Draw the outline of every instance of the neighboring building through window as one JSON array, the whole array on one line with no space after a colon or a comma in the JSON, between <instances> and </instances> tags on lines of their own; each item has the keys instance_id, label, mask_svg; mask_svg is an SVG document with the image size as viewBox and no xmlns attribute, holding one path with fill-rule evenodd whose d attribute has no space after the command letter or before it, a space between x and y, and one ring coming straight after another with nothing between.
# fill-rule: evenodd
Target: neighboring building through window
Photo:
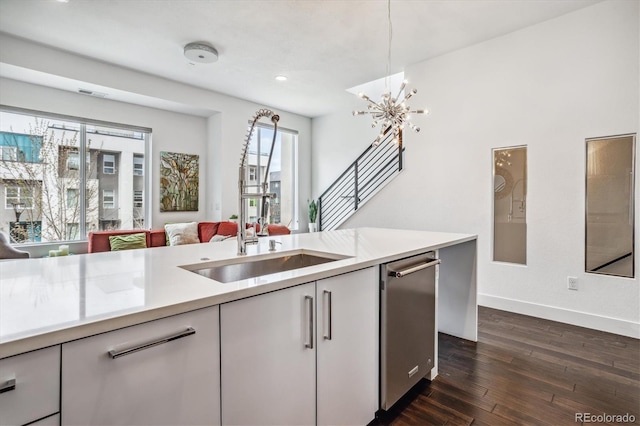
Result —
<instances>
[{"instance_id":1,"label":"neighboring building through window","mask_svg":"<svg viewBox=\"0 0 640 426\"><path fill-rule=\"evenodd\" d=\"M268 223L280 223L287 226L291 229L298 229L298 183L297 132L289 130L278 129L276 136L269 172L269 192L275 193L276 197L269 200L269 206ZM248 179L260 186L265 177L266 169L273 138L273 128L259 124L252 137L249 145L248 166ZM248 215L251 220L256 220L260 213L260 203L249 203Z\"/></svg>"},{"instance_id":2,"label":"neighboring building through window","mask_svg":"<svg viewBox=\"0 0 640 426\"><path fill-rule=\"evenodd\" d=\"M12 206L17 203L24 204L25 210L20 216L20 222L24 224L24 232L11 234L13 242L51 242L85 238L89 231L104 229L132 229L148 222L148 210L141 192L148 184L148 176L144 172L144 159L150 144L150 130L126 125L119 126L105 125L97 120L53 117L45 113L20 111L7 107L0 107L0 194L4 195L4 209L0 207L0 230L8 232L18 215ZM84 156L86 160L84 166L80 161Z\"/></svg>"}]
</instances>

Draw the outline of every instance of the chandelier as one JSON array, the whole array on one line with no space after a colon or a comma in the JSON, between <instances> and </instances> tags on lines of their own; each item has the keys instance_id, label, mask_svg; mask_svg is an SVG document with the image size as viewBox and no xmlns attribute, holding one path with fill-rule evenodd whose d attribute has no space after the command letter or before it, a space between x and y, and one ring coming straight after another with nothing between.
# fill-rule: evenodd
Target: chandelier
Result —
<instances>
[{"instance_id":1,"label":"chandelier","mask_svg":"<svg viewBox=\"0 0 640 426\"><path fill-rule=\"evenodd\" d=\"M372 127L381 126L381 131L372 144L374 147L380 144L388 130L393 131L395 144L399 143L399 136L400 132L406 125L414 131L419 132L420 128L410 122L410 114L428 114L428 110L413 110L406 104L410 98L417 93L417 89L413 89L406 93L402 99L399 99L406 87L407 81L403 81L396 97L392 97L388 86L390 70L392 35L391 10L390 0L387 1L388 23L388 46L386 89L379 102L374 102L370 97L363 93L357 95L369 103L367 110L357 111L353 111L353 116L369 114L373 117Z\"/></svg>"}]
</instances>

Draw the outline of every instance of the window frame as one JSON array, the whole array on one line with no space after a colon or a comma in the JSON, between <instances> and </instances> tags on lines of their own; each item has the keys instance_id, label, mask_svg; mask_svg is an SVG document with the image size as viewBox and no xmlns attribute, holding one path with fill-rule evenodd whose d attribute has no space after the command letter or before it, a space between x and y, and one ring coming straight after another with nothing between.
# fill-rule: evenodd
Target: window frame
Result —
<instances>
[{"instance_id":1,"label":"window frame","mask_svg":"<svg viewBox=\"0 0 640 426\"><path fill-rule=\"evenodd\" d=\"M289 185L282 185L281 181L280 189L281 191L285 188L291 192L292 196L292 202L291 221L288 225L290 230L299 230L299 224L300 213L299 204L299 193L298 188L300 176L299 175L299 131L292 129L278 127L278 133L285 133L291 135L295 138L291 152L292 157L291 160L292 174L294 177ZM262 166L266 167L266 163L263 165L260 160L262 151L261 142L260 144L262 130L266 130L273 131L275 126L264 123L256 123L254 132L251 139L250 146L254 139L258 142L255 152L251 150L257 157L258 164L256 166L257 170L261 170ZM259 171L256 177L257 185L261 185L263 177ZM279 143L282 143L282 135ZM279 196L279 202L283 198ZM279 215L282 217L282 210ZM268 149L266 152L268 158ZM269 179L269 175L265 178Z\"/></svg>"},{"instance_id":2,"label":"window frame","mask_svg":"<svg viewBox=\"0 0 640 426\"><path fill-rule=\"evenodd\" d=\"M0 112L10 114L21 115L29 119L59 121L71 124L75 127L69 129L80 133L79 158L86 154L90 163L91 160L90 148L87 142L93 132L87 130L87 126L101 126L113 130L112 136L125 136L140 140L142 144L138 151L143 160L143 169L149 169L150 159L152 151L152 137L153 129L145 127L56 113L17 107L0 104ZM87 183L95 178L84 175L89 173L89 166L80 162L79 173L82 184L79 193L80 214L79 229L77 233L78 239L73 241L86 241L90 223L87 217L87 207L93 203L86 198ZM146 223L151 223L152 205L152 199L147 199L137 220ZM144 192L151 195L152 185L149 176L145 176L143 182ZM53 239L49 241L37 242L36 245L53 245L66 240L62 239ZM34 209L34 192L30 206L25 208ZM98 174L100 170L100 164L96 164ZM114 173L117 173L116 165L114 160ZM66 205L65 199L60 201L62 205ZM59 127L63 132L66 127ZM96 200L99 204L101 200L97 198ZM36 195L42 197L41 193ZM135 209L140 211L140 207Z\"/></svg>"}]
</instances>

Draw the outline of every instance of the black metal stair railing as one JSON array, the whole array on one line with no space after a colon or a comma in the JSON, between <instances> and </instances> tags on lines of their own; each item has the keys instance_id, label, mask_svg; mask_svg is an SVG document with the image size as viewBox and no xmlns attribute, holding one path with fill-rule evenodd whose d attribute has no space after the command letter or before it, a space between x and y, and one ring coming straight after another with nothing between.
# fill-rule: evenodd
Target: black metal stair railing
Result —
<instances>
[{"instance_id":1,"label":"black metal stair railing","mask_svg":"<svg viewBox=\"0 0 640 426\"><path fill-rule=\"evenodd\" d=\"M357 209L377 192L385 183L402 170L403 165L402 156L404 149L402 145L402 132L399 136L397 144L394 140L394 133L388 130L385 137L377 147L369 146L336 180L318 199L319 230L328 230L335 229L354 213Z\"/></svg>"}]
</instances>

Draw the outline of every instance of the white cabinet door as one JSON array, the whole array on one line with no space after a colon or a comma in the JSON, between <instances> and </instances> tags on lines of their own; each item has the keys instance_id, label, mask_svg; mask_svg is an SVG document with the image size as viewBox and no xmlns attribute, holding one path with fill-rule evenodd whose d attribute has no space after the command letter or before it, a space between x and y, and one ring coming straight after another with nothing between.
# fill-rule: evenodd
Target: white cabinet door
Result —
<instances>
[{"instance_id":1,"label":"white cabinet door","mask_svg":"<svg viewBox=\"0 0 640 426\"><path fill-rule=\"evenodd\" d=\"M315 363L315 336L310 327L315 325L315 283L310 283L221 305L221 370L222 392L222 424L229 425L314 425L316 420Z\"/></svg>"},{"instance_id":2,"label":"white cabinet door","mask_svg":"<svg viewBox=\"0 0 640 426\"><path fill-rule=\"evenodd\" d=\"M11 357L0 360L0 425L23 425L53 414L59 412L60 378L60 345L43 349Z\"/></svg>"},{"instance_id":3,"label":"white cabinet door","mask_svg":"<svg viewBox=\"0 0 640 426\"><path fill-rule=\"evenodd\" d=\"M317 373L317 425L365 425L374 419L378 406L378 336L379 332L378 287L378 272L376 267L317 281L318 332Z\"/></svg>"},{"instance_id":4,"label":"white cabinet door","mask_svg":"<svg viewBox=\"0 0 640 426\"><path fill-rule=\"evenodd\" d=\"M140 425L180 425L199 424L220 425L219 396L219 308L215 306L82 339L62 345L62 425L113 425L117 424ZM156 346L151 343L168 340ZM195 330L195 334L186 333L190 329ZM142 350L128 352L137 348Z\"/></svg>"}]
</instances>

